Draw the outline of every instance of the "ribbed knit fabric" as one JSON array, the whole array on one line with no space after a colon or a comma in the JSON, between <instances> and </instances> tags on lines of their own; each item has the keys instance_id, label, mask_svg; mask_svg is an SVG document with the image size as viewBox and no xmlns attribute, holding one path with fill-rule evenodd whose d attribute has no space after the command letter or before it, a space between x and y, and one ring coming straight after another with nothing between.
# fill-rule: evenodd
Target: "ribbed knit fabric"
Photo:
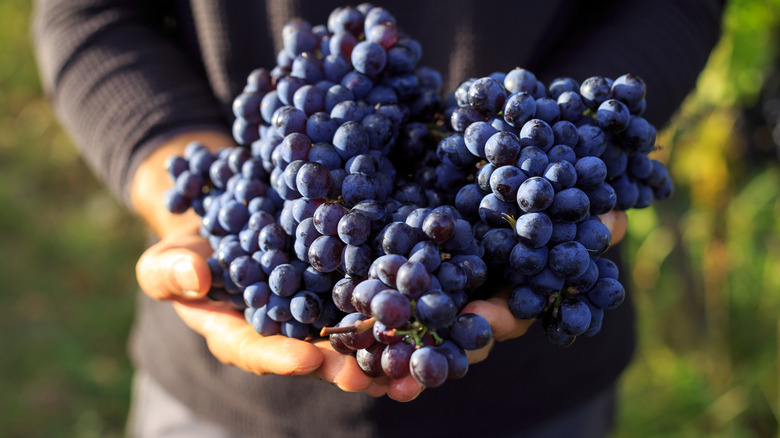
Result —
<instances>
[{"instance_id":1,"label":"ribbed knit fabric","mask_svg":"<svg viewBox=\"0 0 780 438\"><path fill-rule=\"evenodd\" d=\"M343 3L330 0L207 1L195 0L38 0L34 18L34 36L42 80L60 120L95 171L119 199L127 202L127 185L138 163L170 134L194 126L217 126L229 133L232 101L254 67L274 67L282 24L296 14L315 24L325 23L329 12ZM347 393L313 379L252 375L217 362L210 354L203 339L186 327L168 304L141 296L131 342L133 360L172 394L199 414L243 435L270 437L313 436L499 436L538 423L588 398L618 377L630 360L634 346L634 311L630 299L617 310L607 312L602 332L593 338L579 340L569 349L551 347L537 324L522 338L497 344L487 361L473 366L465 378L424 392L415 402L404 404ZM723 3L717 0L621 0L596 2L468 0L437 1L401 0L372 2L389 8L405 31L423 44L423 63L441 71L449 92L462 80L523 66L546 82L560 75L581 80L593 75L616 77L629 71L642 77L648 85L648 119L660 129L692 87L717 39Z\"/></svg>"}]
</instances>

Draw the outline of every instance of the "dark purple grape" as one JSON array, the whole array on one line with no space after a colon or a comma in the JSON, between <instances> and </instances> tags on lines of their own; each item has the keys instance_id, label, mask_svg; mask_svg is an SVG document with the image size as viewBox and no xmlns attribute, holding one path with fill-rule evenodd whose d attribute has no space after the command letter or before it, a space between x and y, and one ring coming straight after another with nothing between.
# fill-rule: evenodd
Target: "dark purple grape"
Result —
<instances>
[{"instance_id":1,"label":"dark purple grape","mask_svg":"<svg viewBox=\"0 0 780 438\"><path fill-rule=\"evenodd\" d=\"M448 326L457 314L458 308L450 296L439 290L433 290L419 297L416 306L415 313L419 322L431 329L436 329Z\"/></svg>"},{"instance_id":2,"label":"dark purple grape","mask_svg":"<svg viewBox=\"0 0 780 438\"><path fill-rule=\"evenodd\" d=\"M256 261L255 261L249 256L243 255L237 257L230 262L229 271L230 278L235 284L241 288L245 288L251 284L267 279L265 275Z\"/></svg>"},{"instance_id":3,"label":"dark purple grape","mask_svg":"<svg viewBox=\"0 0 780 438\"><path fill-rule=\"evenodd\" d=\"M410 373L417 381L428 388L432 388L440 386L446 381L449 373L448 368L447 358L432 347L424 347L418 349L413 352L410 358Z\"/></svg>"},{"instance_id":4,"label":"dark purple grape","mask_svg":"<svg viewBox=\"0 0 780 438\"><path fill-rule=\"evenodd\" d=\"M470 313L465 313L458 316L453 323L450 332L451 339L462 348L466 350L475 350L486 346L492 338L492 330L487 320L478 314Z\"/></svg>"},{"instance_id":5,"label":"dark purple grape","mask_svg":"<svg viewBox=\"0 0 780 438\"><path fill-rule=\"evenodd\" d=\"M590 324L591 320L591 313L587 305L582 301L574 299L564 299L561 303L559 310L560 316L560 326L563 331L572 336L577 336L585 332Z\"/></svg>"},{"instance_id":6,"label":"dark purple grape","mask_svg":"<svg viewBox=\"0 0 780 438\"><path fill-rule=\"evenodd\" d=\"M396 290L391 289L387 289L380 292L373 297L370 304L371 314L374 317L388 328L399 328L407 324L412 314L412 310L410 300L403 294Z\"/></svg>"},{"instance_id":7,"label":"dark purple grape","mask_svg":"<svg viewBox=\"0 0 780 438\"><path fill-rule=\"evenodd\" d=\"M430 289L432 284L432 278L430 273L426 268L424 264L418 261L412 261L410 260L399 267L396 276L396 286L399 291L410 299L417 299Z\"/></svg>"},{"instance_id":8,"label":"dark purple grape","mask_svg":"<svg viewBox=\"0 0 780 438\"><path fill-rule=\"evenodd\" d=\"M292 315L290 308L291 297L282 297L275 294L271 294L266 305L268 317L278 322L283 322L292 319Z\"/></svg>"},{"instance_id":9,"label":"dark purple grape","mask_svg":"<svg viewBox=\"0 0 780 438\"><path fill-rule=\"evenodd\" d=\"M600 278L593 287L587 294L588 299L598 308L606 310L613 309L619 306L625 298L625 290L621 284L616 279L608 278Z\"/></svg>"},{"instance_id":10,"label":"dark purple grape","mask_svg":"<svg viewBox=\"0 0 780 438\"><path fill-rule=\"evenodd\" d=\"M576 241L569 241L557 245L551 248L548 257L548 266L559 277L565 279L574 279L584 274L588 267L590 257L587 250L583 245Z\"/></svg>"},{"instance_id":11,"label":"dark purple grape","mask_svg":"<svg viewBox=\"0 0 780 438\"><path fill-rule=\"evenodd\" d=\"M337 237L323 235L314 240L309 248L308 255L308 261L314 268L322 272L332 272L339 268L341 261L341 256L344 245Z\"/></svg>"},{"instance_id":12,"label":"dark purple grape","mask_svg":"<svg viewBox=\"0 0 780 438\"><path fill-rule=\"evenodd\" d=\"M281 329L280 323L274 320L268 316L268 310L267 305L259 308L252 313L251 323L256 332L263 336L272 336L280 333Z\"/></svg>"},{"instance_id":13,"label":"dark purple grape","mask_svg":"<svg viewBox=\"0 0 780 438\"><path fill-rule=\"evenodd\" d=\"M268 284L272 292L278 295L286 297L296 294L300 288L301 284L301 276L292 264L282 264L275 267L268 278Z\"/></svg>"},{"instance_id":14,"label":"dark purple grape","mask_svg":"<svg viewBox=\"0 0 780 438\"><path fill-rule=\"evenodd\" d=\"M518 137L510 132L500 131L490 137L487 141L485 147L485 154L488 161L492 164L497 167L516 163L522 147Z\"/></svg>"},{"instance_id":15,"label":"dark purple grape","mask_svg":"<svg viewBox=\"0 0 780 438\"><path fill-rule=\"evenodd\" d=\"M267 282L260 281L249 285L244 289L243 295L245 303L249 307L257 309L266 305L271 294L271 290Z\"/></svg>"},{"instance_id":16,"label":"dark purple grape","mask_svg":"<svg viewBox=\"0 0 780 438\"><path fill-rule=\"evenodd\" d=\"M537 293L527 286L522 286L513 289L510 295L508 306L514 317L520 319L533 319L539 317L547 303L547 298Z\"/></svg>"},{"instance_id":17,"label":"dark purple grape","mask_svg":"<svg viewBox=\"0 0 780 438\"><path fill-rule=\"evenodd\" d=\"M545 210L552 205L555 195L555 191L549 181L541 177L536 176L529 178L522 183L518 190L516 200L520 209L527 213L538 212Z\"/></svg>"},{"instance_id":18,"label":"dark purple grape","mask_svg":"<svg viewBox=\"0 0 780 438\"><path fill-rule=\"evenodd\" d=\"M354 289L361 281L360 279L345 277L336 282L332 290L332 300L338 309L346 313L353 313L357 311L352 302L352 298Z\"/></svg>"},{"instance_id":19,"label":"dark purple grape","mask_svg":"<svg viewBox=\"0 0 780 438\"><path fill-rule=\"evenodd\" d=\"M382 368L385 374L394 379L400 379L410 374L410 361L413 353L416 351L414 346L406 342L395 342L385 347L382 353L381 362Z\"/></svg>"},{"instance_id":20,"label":"dark purple grape","mask_svg":"<svg viewBox=\"0 0 780 438\"><path fill-rule=\"evenodd\" d=\"M389 254L378 257L372 264L370 271L378 279L388 287L394 289L396 288L397 274L402 265L407 262L406 258L402 256L393 254Z\"/></svg>"},{"instance_id":21,"label":"dark purple grape","mask_svg":"<svg viewBox=\"0 0 780 438\"><path fill-rule=\"evenodd\" d=\"M380 343L374 343L367 347L357 350L356 357L358 365L365 374L370 377L380 377L385 375L382 366L382 354L385 348L385 345Z\"/></svg>"},{"instance_id":22,"label":"dark purple grape","mask_svg":"<svg viewBox=\"0 0 780 438\"><path fill-rule=\"evenodd\" d=\"M550 204L547 212L552 219L570 222L576 222L587 217L590 210L590 201L586 193L576 187L571 187L560 191L556 193L551 204Z\"/></svg>"},{"instance_id":23,"label":"dark purple grape","mask_svg":"<svg viewBox=\"0 0 780 438\"><path fill-rule=\"evenodd\" d=\"M611 94L611 84L606 78L599 76L594 76L588 78L583 81L580 87L580 94L583 102L588 108L596 110L600 104L610 98Z\"/></svg>"}]
</instances>

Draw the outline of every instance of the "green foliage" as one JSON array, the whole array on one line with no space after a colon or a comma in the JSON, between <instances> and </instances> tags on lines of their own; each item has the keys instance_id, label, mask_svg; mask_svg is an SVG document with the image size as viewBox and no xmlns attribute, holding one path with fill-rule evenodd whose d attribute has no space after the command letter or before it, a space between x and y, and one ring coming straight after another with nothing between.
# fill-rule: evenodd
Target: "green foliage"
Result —
<instances>
[{"instance_id":1,"label":"green foliage","mask_svg":"<svg viewBox=\"0 0 780 438\"><path fill-rule=\"evenodd\" d=\"M677 186L675 197L648 210L629 212L629 231L624 251L632 270L629 274L640 317L640 350L622 382L623 400L616 437L777 437L780 406L778 351L780 292L780 163L776 160L746 159L754 151L747 145L752 139L740 130L743 108L755 105L765 76L778 65L777 49L780 1L736 0L728 5L722 38L694 92L670 126L659 136L661 160L667 161Z\"/></svg>"},{"instance_id":2,"label":"green foliage","mask_svg":"<svg viewBox=\"0 0 780 438\"><path fill-rule=\"evenodd\" d=\"M134 307L134 264L145 240L142 227L100 187L56 123L42 95L28 36L29 2L0 2L0 39L4 48L0 51L0 203L0 276L4 285L0 300L0 396L0 435L18 437L122 437L128 402L131 372L126 353L126 338Z\"/></svg>"}]
</instances>

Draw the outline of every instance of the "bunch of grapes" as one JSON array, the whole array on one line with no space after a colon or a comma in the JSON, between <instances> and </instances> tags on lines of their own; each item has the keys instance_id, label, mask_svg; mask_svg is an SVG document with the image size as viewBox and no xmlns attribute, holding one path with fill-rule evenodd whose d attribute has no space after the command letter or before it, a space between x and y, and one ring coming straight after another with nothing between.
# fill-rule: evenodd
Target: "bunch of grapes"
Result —
<instances>
[{"instance_id":1,"label":"bunch of grapes","mask_svg":"<svg viewBox=\"0 0 780 438\"><path fill-rule=\"evenodd\" d=\"M597 217L610 211L648 207L654 199L665 199L672 193L672 184L664 164L647 157L655 145L655 129L641 116L645 107L645 85L639 77L627 74L614 80L592 76L580 84L570 78L555 78L547 88L528 70L517 68L511 71L463 81L454 92L449 112L451 132L437 144L437 154L444 165L473 174L473 182L462 186L455 197L455 205L466 218L482 225L481 239L492 271L502 272L511 282L510 310L519 319L540 318L551 342L567 346L579 335L591 336L600 330L604 311L618 307L625 295L614 263L601 257L611 244L611 232Z\"/></svg>"},{"instance_id":2,"label":"bunch of grapes","mask_svg":"<svg viewBox=\"0 0 780 438\"><path fill-rule=\"evenodd\" d=\"M493 336L489 323L477 314L460 313L469 301L495 293L495 278L510 288L509 309L519 319L539 318L552 343L563 346L599 331L604 311L619 306L625 294L614 263L603 257L612 237L597 216L615 209L641 208L672 193L671 181L662 163L647 158L655 142L655 129L641 117L645 104L645 85L637 76L586 79L581 85L569 78L557 79L546 87L524 68L463 81L445 105L440 97L441 74L421 65L422 45L400 31L392 14L385 9L366 4L333 10L326 25L313 26L299 18L283 26L284 46L273 69L258 68L249 75L243 91L234 100L233 136L238 145L213 153L196 141L166 163L175 186L165 196L166 208L178 214L191 208L202 217L200 232L212 245L210 298L231 303L260 334L306 339L327 335L336 351L354 356L367 376L413 377L428 388L465 375L469 365L465 351L485 347Z\"/></svg>"}]
</instances>

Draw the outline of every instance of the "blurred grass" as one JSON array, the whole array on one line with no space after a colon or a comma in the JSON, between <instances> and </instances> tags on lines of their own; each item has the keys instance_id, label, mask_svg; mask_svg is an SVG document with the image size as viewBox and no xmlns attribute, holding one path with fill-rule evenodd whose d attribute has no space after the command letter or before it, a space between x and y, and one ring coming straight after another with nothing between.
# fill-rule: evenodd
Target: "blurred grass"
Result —
<instances>
[{"instance_id":1,"label":"blurred grass","mask_svg":"<svg viewBox=\"0 0 780 438\"><path fill-rule=\"evenodd\" d=\"M640 346L635 360L621 382L623 400L615 437L777 437L780 408L778 350L780 295L780 167L775 150L755 151L751 134L744 129L745 109L757 105L764 78L778 63L780 0L734 0L728 5L723 38L693 93L671 125L658 136L661 148L655 156L668 162L678 188L674 198L647 210L631 211L625 253L632 271L623 273L630 279L640 314ZM0 301L0 437L121 437L127 406L131 373L124 344L133 312L135 285L132 268L144 242L143 228L101 188L56 123L42 95L29 45L27 2L0 1L0 232L0 278L5 286Z\"/></svg>"},{"instance_id":2,"label":"blurred grass","mask_svg":"<svg viewBox=\"0 0 780 438\"><path fill-rule=\"evenodd\" d=\"M125 352L126 338L133 311L135 291L134 264L145 240L142 228L95 180L55 121L42 95L28 36L29 2L3 1L0 5L0 144L0 277L3 285L0 299L0 437L120 437L126 416L131 372Z\"/></svg>"},{"instance_id":3,"label":"blurred grass","mask_svg":"<svg viewBox=\"0 0 780 438\"><path fill-rule=\"evenodd\" d=\"M640 318L640 346L637 357L622 380L623 400L616 437L777 437L780 406L778 340L780 333L780 172L777 138L771 150L760 150L756 135L774 126L754 126L749 114L766 110L768 102L779 97L765 87L767 77L780 69L780 1L734 0L729 3L724 21L723 35L697 85L669 127L659 135L656 157L668 163L677 188L674 198L648 209L629 212L629 232L625 250Z\"/></svg>"}]
</instances>

